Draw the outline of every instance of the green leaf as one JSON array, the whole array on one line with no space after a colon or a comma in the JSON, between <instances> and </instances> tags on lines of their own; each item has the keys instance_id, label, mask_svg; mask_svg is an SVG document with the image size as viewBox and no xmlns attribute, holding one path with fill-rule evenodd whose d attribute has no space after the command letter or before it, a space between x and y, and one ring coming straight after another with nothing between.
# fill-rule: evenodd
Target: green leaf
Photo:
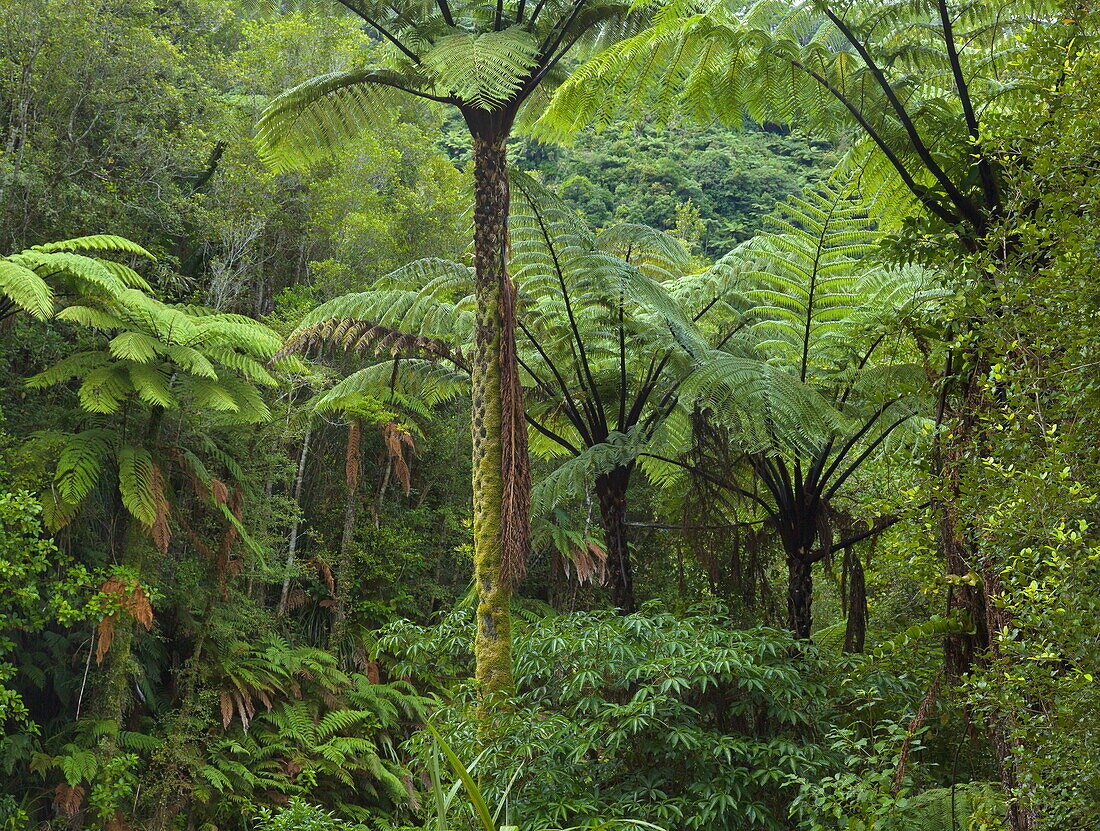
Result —
<instances>
[{"instance_id":1,"label":"green leaf","mask_svg":"<svg viewBox=\"0 0 1100 831\"><path fill-rule=\"evenodd\" d=\"M53 292L43 279L34 271L11 261L0 259L0 291L20 308L26 311L39 320L43 320L51 316L54 310Z\"/></svg>"},{"instance_id":2,"label":"green leaf","mask_svg":"<svg viewBox=\"0 0 1100 831\"><path fill-rule=\"evenodd\" d=\"M118 456L120 494L124 505L131 514L147 527L152 527L156 520L158 504L163 500L163 494L156 492L153 460L148 451L143 448L132 445L125 445L120 450Z\"/></svg>"}]
</instances>

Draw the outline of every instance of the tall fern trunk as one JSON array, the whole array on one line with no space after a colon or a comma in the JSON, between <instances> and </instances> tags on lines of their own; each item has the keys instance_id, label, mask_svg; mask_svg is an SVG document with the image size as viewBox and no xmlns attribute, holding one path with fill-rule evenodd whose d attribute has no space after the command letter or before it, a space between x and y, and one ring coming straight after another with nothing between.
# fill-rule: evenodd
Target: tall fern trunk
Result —
<instances>
[{"instance_id":1,"label":"tall fern trunk","mask_svg":"<svg viewBox=\"0 0 1100 831\"><path fill-rule=\"evenodd\" d=\"M636 610L626 517L626 495L631 472L630 467L619 467L607 473L597 476L594 485L599 504L607 561L607 570L613 605L624 615Z\"/></svg>"},{"instance_id":2,"label":"tall fern trunk","mask_svg":"<svg viewBox=\"0 0 1100 831\"><path fill-rule=\"evenodd\" d=\"M131 654L137 619L132 612L120 611L115 613L115 621L110 633L109 648L104 655L104 666L99 699L95 708L100 719L118 724L120 729L129 696ZM145 529L124 509L120 514L122 546L120 563L140 580L144 576L145 553L148 540ZM165 412L159 406L151 411L145 432L144 446L152 452L156 445ZM116 736L107 733L100 748L108 758L118 751Z\"/></svg>"},{"instance_id":3,"label":"tall fern trunk","mask_svg":"<svg viewBox=\"0 0 1100 831\"><path fill-rule=\"evenodd\" d=\"M351 419L349 429L345 463L345 504L343 528L335 576L335 591L330 639L330 648L339 656L340 645L346 631L347 608L350 597L351 551L357 524L359 491L358 487L362 453L361 444L362 423L357 419Z\"/></svg>"},{"instance_id":4,"label":"tall fern trunk","mask_svg":"<svg viewBox=\"0 0 1100 831\"><path fill-rule=\"evenodd\" d=\"M788 627L796 639L805 640L810 638L812 627L813 580L812 565L824 556L824 552L814 546L817 540L820 516L810 508L788 512L781 521L780 536L783 545L788 569ZM811 496L800 493L793 501L800 503L811 501Z\"/></svg>"},{"instance_id":5,"label":"tall fern trunk","mask_svg":"<svg viewBox=\"0 0 1100 831\"><path fill-rule=\"evenodd\" d=\"M813 594L812 571L812 563L800 552L787 552L788 577L788 622L790 630L796 638L805 640L810 638L812 626L812 598Z\"/></svg>"},{"instance_id":6,"label":"tall fern trunk","mask_svg":"<svg viewBox=\"0 0 1100 831\"><path fill-rule=\"evenodd\" d=\"M530 483L527 462L527 438L521 400L515 342L515 293L507 274L508 218L510 200L506 150L507 120L502 114L468 111L466 115L473 139L475 194L474 241L476 316L475 348L470 364L472 395L474 548L474 576L478 599L475 645L476 678L487 701L507 693L512 687L510 598L515 584L522 578L528 537Z\"/></svg>"}]
</instances>

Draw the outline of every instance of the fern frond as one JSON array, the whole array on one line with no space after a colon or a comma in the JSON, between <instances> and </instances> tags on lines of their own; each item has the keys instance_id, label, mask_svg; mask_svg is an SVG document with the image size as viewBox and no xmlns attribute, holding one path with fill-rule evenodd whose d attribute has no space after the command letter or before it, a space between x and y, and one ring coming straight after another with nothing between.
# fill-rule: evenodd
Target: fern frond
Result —
<instances>
[{"instance_id":1,"label":"fern frond","mask_svg":"<svg viewBox=\"0 0 1100 831\"><path fill-rule=\"evenodd\" d=\"M158 505L166 498L159 489L152 459L148 451L141 447L125 444L118 452L119 489L123 504L132 516L149 529L156 523Z\"/></svg>"}]
</instances>

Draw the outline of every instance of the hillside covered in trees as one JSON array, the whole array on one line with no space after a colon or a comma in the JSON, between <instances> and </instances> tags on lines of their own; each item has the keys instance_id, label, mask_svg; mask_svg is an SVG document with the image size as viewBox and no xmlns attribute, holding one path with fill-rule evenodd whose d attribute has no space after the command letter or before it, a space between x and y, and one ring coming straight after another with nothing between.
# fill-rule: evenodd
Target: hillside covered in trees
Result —
<instances>
[{"instance_id":1,"label":"hillside covered in trees","mask_svg":"<svg viewBox=\"0 0 1100 831\"><path fill-rule=\"evenodd\" d=\"M0 15L0 815L9 831L608 831L1083 831L1100 827L1100 455L1096 229L1100 206L1100 16L1089 5L1001 0L722 2L571 0L4 0Z\"/></svg>"}]
</instances>

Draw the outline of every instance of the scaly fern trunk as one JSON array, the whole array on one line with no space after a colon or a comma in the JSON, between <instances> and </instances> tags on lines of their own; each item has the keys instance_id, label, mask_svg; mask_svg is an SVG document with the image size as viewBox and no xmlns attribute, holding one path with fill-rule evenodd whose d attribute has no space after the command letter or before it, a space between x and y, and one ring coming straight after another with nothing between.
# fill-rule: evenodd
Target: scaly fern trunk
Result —
<instances>
[{"instance_id":1,"label":"scaly fern trunk","mask_svg":"<svg viewBox=\"0 0 1100 831\"><path fill-rule=\"evenodd\" d=\"M789 578L788 587L788 614L790 630L796 638L804 640L810 637L812 625L812 602L813 588L811 563L797 553L787 553L787 561Z\"/></svg>"},{"instance_id":2,"label":"scaly fern trunk","mask_svg":"<svg viewBox=\"0 0 1100 831\"><path fill-rule=\"evenodd\" d=\"M623 614L628 614L636 610L627 528L625 523L626 495L631 469L627 467L619 467L607 473L597 476L594 485L599 504L607 558L607 566L613 605Z\"/></svg>"},{"instance_id":3,"label":"scaly fern trunk","mask_svg":"<svg viewBox=\"0 0 1100 831\"><path fill-rule=\"evenodd\" d=\"M475 640L476 678L487 701L507 693L512 687L510 599L514 586L522 576L528 536L529 490L526 426L523 418L515 343L515 293L507 273L507 225L510 199L506 151L507 127L500 124L501 115L479 111L466 113L473 139L475 190L474 242L476 313L475 349L471 360L473 449L474 577L478 596L477 631Z\"/></svg>"}]
</instances>

